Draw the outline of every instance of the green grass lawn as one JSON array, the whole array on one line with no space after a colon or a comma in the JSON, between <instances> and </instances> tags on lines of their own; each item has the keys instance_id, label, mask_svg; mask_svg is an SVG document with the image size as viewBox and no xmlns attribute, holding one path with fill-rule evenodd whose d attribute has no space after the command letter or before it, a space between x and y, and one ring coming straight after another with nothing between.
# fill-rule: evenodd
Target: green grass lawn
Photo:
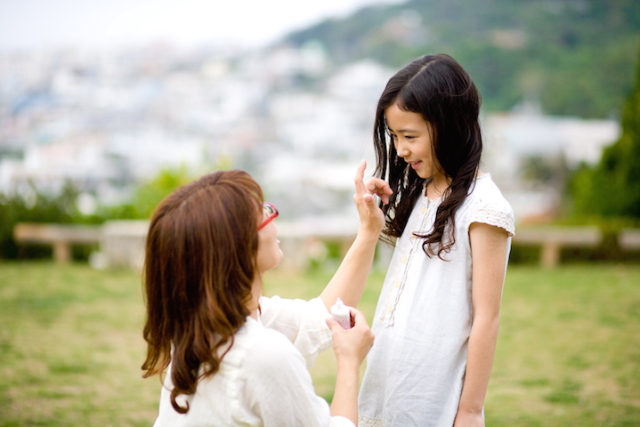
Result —
<instances>
[{"instance_id":1,"label":"green grass lawn","mask_svg":"<svg viewBox=\"0 0 640 427\"><path fill-rule=\"evenodd\" d=\"M160 387L159 379L142 379L140 367L144 358L144 343L141 337L143 310L140 274L128 271L97 271L80 264L61 266L46 262L0 264L0 426L151 426L155 419ZM510 266L503 298L500 337L485 409L487 426L640 426L640 266L581 265L546 271L533 267ZM330 277L328 273L300 274L276 270L267 276L266 293L305 298L315 297ZM333 387L335 363L330 350L320 356L312 371L318 394L330 399ZM383 274L374 273L360 307L371 320Z\"/></svg>"}]
</instances>

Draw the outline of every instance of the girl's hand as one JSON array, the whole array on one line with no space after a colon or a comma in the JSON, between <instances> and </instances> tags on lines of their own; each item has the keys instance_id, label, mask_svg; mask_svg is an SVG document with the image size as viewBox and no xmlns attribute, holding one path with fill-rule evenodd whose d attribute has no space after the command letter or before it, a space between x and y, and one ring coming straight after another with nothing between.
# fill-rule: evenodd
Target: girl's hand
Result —
<instances>
[{"instance_id":1,"label":"girl's hand","mask_svg":"<svg viewBox=\"0 0 640 427\"><path fill-rule=\"evenodd\" d=\"M363 182L364 174L366 167L366 162L364 159L359 166L354 181L356 191L353 197L360 218L361 228L371 229L378 233L381 231L385 223L384 215L382 211L378 206L374 196L374 194L379 196L384 203L388 203L388 196L393 193L388 184L384 181L377 178L370 178L365 186Z\"/></svg>"},{"instance_id":2,"label":"girl's hand","mask_svg":"<svg viewBox=\"0 0 640 427\"><path fill-rule=\"evenodd\" d=\"M481 413L474 413L462 411L459 410L454 421L454 427L484 427L485 425L484 419Z\"/></svg>"},{"instance_id":3,"label":"girl's hand","mask_svg":"<svg viewBox=\"0 0 640 427\"><path fill-rule=\"evenodd\" d=\"M343 329L333 318L327 318L326 322L332 332L333 348L338 364L347 363L359 367L368 353L374 342L374 334L370 329L364 316L361 312L354 308L350 308L352 323L352 329Z\"/></svg>"},{"instance_id":4,"label":"girl's hand","mask_svg":"<svg viewBox=\"0 0 640 427\"><path fill-rule=\"evenodd\" d=\"M368 194L374 194L378 196L385 205L389 203L389 197L393 192L388 183L380 178L372 177L367 180L365 187Z\"/></svg>"}]
</instances>

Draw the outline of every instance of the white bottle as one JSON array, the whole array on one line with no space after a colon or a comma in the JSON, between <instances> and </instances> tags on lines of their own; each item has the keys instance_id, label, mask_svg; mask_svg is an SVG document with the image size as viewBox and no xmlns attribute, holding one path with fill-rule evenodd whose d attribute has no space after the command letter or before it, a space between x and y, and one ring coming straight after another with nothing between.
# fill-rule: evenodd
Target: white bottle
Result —
<instances>
[{"instance_id":1,"label":"white bottle","mask_svg":"<svg viewBox=\"0 0 640 427\"><path fill-rule=\"evenodd\" d=\"M351 316L349 307L344 304L339 297L336 302L331 308L331 312L332 318L336 320L340 325L344 329L351 329Z\"/></svg>"}]
</instances>

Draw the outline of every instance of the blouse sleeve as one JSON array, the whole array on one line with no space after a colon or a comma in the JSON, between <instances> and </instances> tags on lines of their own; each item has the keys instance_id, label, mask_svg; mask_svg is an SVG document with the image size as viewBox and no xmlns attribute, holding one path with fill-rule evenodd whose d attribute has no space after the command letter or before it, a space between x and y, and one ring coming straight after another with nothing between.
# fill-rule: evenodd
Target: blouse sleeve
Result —
<instances>
[{"instance_id":1,"label":"blouse sleeve","mask_svg":"<svg viewBox=\"0 0 640 427\"><path fill-rule=\"evenodd\" d=\"M259 417L265 427L296 427L300 426L311 427L356 427L349 419L342 417L331 417L328 403L315 393L310 375L300 354L283 335L273 331L269 331L246 355L243 365L243 393L246 411Z\"/></svg>"},{"instance_id":2,"label":"blouse sleeve","mask_svg":"<svg viewBox=\"0 0 640 427\"><path fill-rule=\"evenodd\" d=\"M515 221L513 209L506 199L502 196L496 188L483 194L482 196L475 198L471 206L471 211L468 218L467 229L472 223L477 222L484 223L504 229L511 238L515 233Z\"/></svg>"},{"instance_id":3,"label":"blouse sleeve","mask_svg":"<svg viewBox=\"0 0 640 427\"><path fill-rule=\"evenodd\" d=\"M308 368L312 366L318 354L329 347L332 341L331 332L324 320L330 315L321 299L317 298L308 301L297 299L285 299L276 296L272 297L262 297L260 301L261 312L260 317L261 321L266 328L273 329L285 335L294 345L302 355Z\"/></svg>"}]
</instances>

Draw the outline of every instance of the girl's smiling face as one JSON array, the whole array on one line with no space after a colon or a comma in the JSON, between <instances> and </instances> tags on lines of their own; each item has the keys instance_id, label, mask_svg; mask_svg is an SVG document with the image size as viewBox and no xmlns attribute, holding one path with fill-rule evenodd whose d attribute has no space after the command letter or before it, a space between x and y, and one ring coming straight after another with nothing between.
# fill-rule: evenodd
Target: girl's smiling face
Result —
<instances>
[{"instance_id":1,"label":"girl's smiling face","mask_svg":"<svg viewBox=\"0 0 640 427\"><path fill-rule=\"evenodd\" d=\"M395 148L399 156L415 170L418 176L425 179L432 178L437 181L444 177L440 171L440 167L434 154L431 127L429 123L418 113L406 111L400 108L396 102L385 110L385 115L388 131Z\"/></svg>"}]
</instances>

